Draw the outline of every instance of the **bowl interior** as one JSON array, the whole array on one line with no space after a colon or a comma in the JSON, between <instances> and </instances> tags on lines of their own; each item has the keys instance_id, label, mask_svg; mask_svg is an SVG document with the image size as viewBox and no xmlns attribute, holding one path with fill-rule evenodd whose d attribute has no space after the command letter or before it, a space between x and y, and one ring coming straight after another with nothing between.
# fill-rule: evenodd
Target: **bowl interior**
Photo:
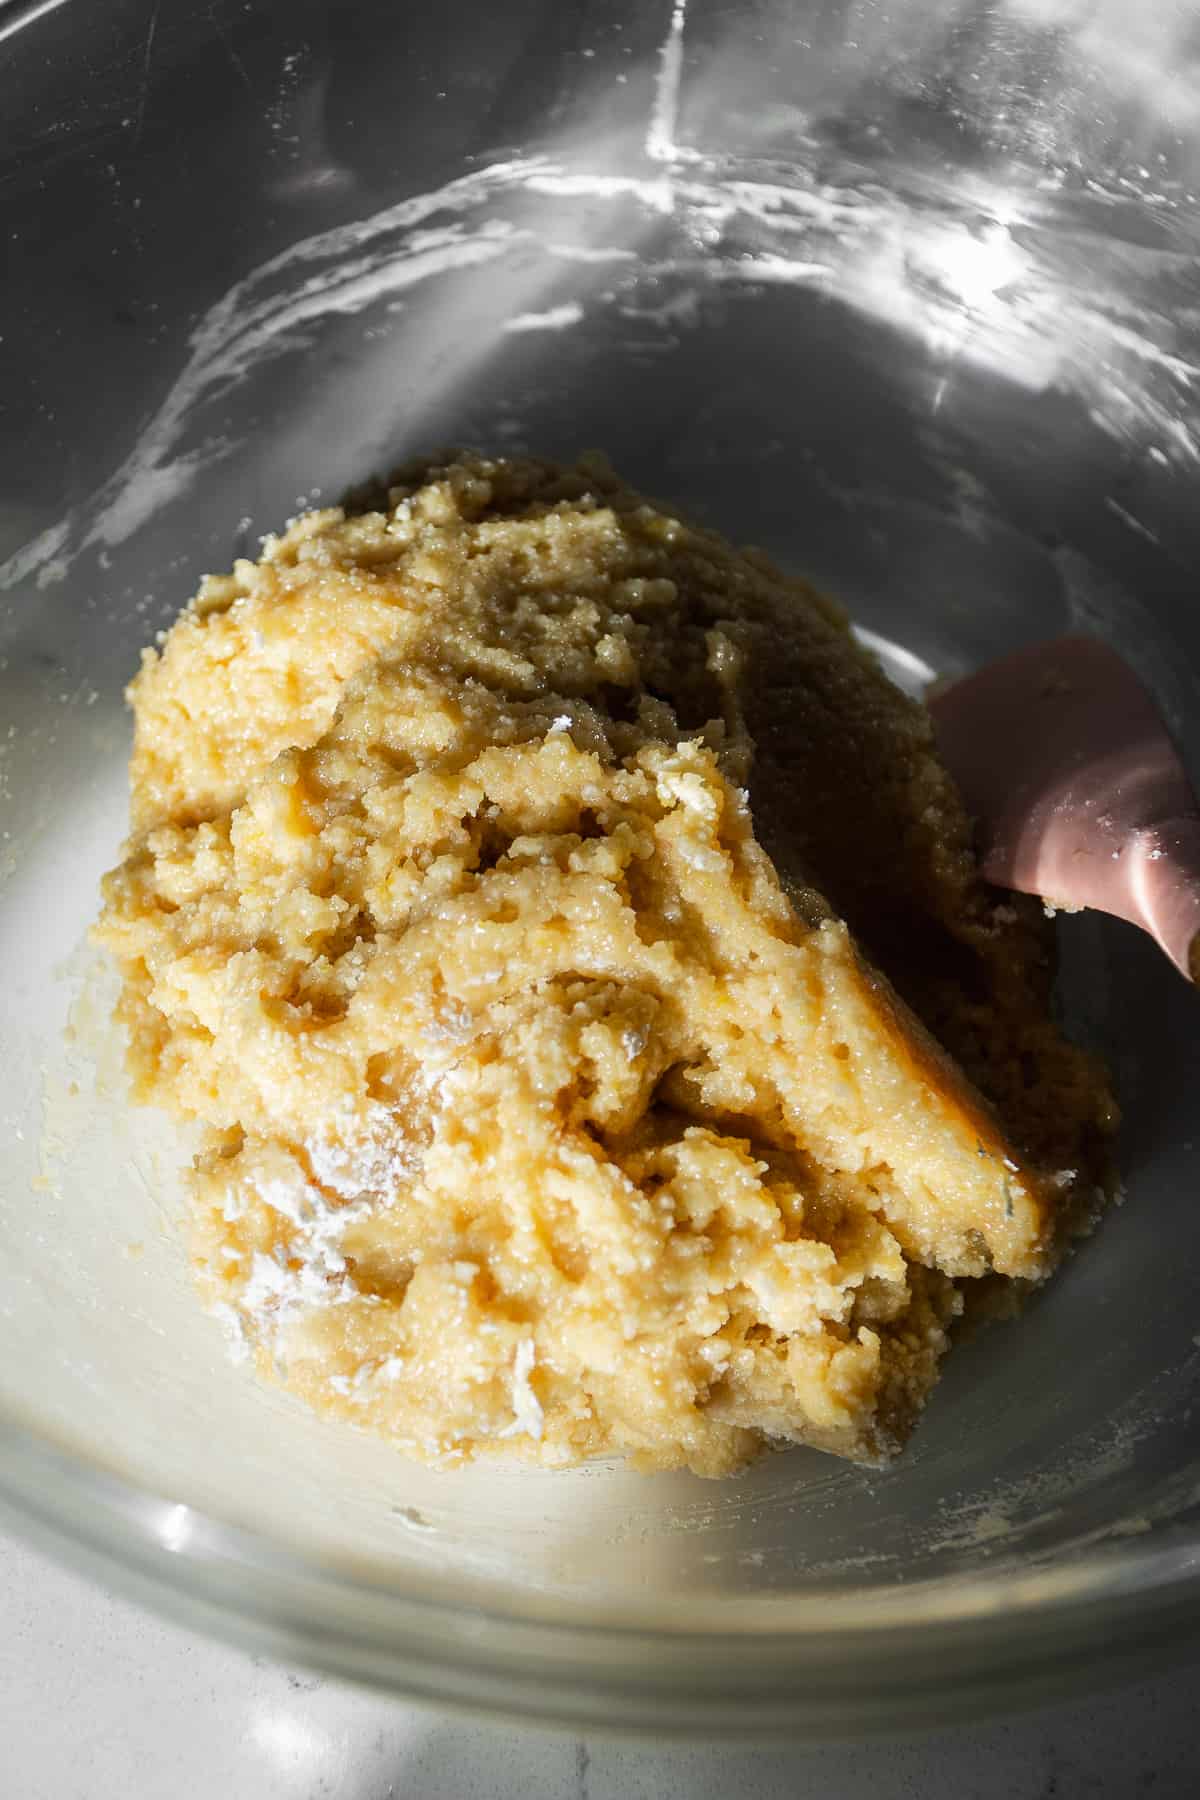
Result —
<instances>
[{"instance_id":1,"label":"bowl interior","mask_svg":"<svg viewBox=\"0 0 1200 1800\"><path fill-rule=\"evenodd\" d=\"M98 882L123 837L128 728L121 690L145 644L197 585L306 503L327 502L406 456L449 443L562 455L601 446L628 478L838 593L897 680L912 687L1065 628L1100 634L1152 683L1193 767L1200 758L1200 554L1188 371L1200 341L1171 298L1197 243L1195 212L1142 184L1099 213L1083 180L947 142L936 105L913 118L873 63L855 73L845 30L821 51L832 115L817 117L803 81L757 84L722 9L644 15L539 49L520 8L456 69L436 25L408 56L381 8L304 6L284 25L265 8L181 8L147 55L143 8L114 8L114 38L68 49L55 14L13 35L10 205L21 243L2 344L15 403L0 431L8 482L0 523L0 1415L149 1497L141 1520L169 1551L185 1554L223 1524L407 1590L515 1608L562 1602L569 1617L734 1626L761 1599L783 1629L813 1630L832 1601L987 1573L1061 1570L1097 1548L1191 1539L1200 1474L1200 1234L1196 1222L1200 1008L1162 958L1131 930L1086 916L1061 922L1063 1012L1114 1064L1125 1118L1120 1152L1128 1198L1022 1317L959 1347L907 1456L884 1474L794 1451L719 1485L600 1466L556 1476L491 1470L435 1475L255 1384L193 1301L177 1232L179 1135L160 1118L127 1112L108 1018L113 977L83 945ZM39 72L48 53L79 83L87 49L103 76L50 143ZM399 153L382 66L406 70L410 158ZM954 7L910 7L927 30Z\"/></svg>"}]
</instances>

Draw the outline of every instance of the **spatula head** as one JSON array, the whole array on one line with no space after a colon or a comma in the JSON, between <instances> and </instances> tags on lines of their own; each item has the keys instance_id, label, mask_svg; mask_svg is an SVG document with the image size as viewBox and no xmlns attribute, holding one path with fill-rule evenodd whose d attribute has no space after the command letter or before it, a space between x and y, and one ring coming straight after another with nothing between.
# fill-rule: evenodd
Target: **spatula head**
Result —
<instances>
[{"instance_id":1,"label":"spatula head","mask_svg":"<svg viewBox=\"0 0 1200 1800\"><path fill-rule=\"evenodd\" d=\"M974 815L983 872L992 883L1035 895L1067 911L1091 906L1129 921L1148 931L1187 978L1200 982L1200 812L1191 783L1154 700L1130 667L1104 643L1071 635L1024 649L940 691L930 701L941 752Z\"/></svg>"}]
</instances>

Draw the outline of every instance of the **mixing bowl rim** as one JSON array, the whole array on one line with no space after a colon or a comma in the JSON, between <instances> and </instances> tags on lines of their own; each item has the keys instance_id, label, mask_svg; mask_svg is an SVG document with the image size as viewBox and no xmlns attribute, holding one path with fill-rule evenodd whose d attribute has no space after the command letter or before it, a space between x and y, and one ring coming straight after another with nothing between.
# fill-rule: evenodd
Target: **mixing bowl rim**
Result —
<instances>
[{"instance_id":1,"label":"mixing bowl rim","mask_svg":"<svg viewBox=\"0 0 1200 1800\"><path fill-rule=\"evenodd\" d=\"M271 1540L261 1531L182 1507L195 1549L163 1529L182 1505L88 1461L21 1423L0 1419L0 1507L25 1536L138 1601L228 1642L392 1692L499 1716L584 1729L704 1731L715 1737L770 1735L815 1737L939 1724L1043 1701L1164 1662L1200 1626L1200 1557L1191 1541L1124 1543L1118 1551L1084 1554L1067 1569L936 1578L851 1598L817 1589L800 1601L808 1619L796 1624L797 1596L765 1606L740 1596L710 1610L738 1615L707 1626L698 1614L671 1621L580 1614L580 1597L541 1594L496 1600L429 1590Z\"/></svg>"}]
</instances>

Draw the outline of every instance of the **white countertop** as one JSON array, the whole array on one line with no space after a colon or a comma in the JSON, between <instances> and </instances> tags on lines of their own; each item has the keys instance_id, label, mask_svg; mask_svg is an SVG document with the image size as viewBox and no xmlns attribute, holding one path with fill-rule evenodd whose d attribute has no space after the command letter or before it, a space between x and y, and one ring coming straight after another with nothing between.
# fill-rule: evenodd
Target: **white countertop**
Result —
<instances>
[{"instance_id":1,"label":"white countertop","mask_svg":"<svg viewBox=\"0 0 1200 1800\"><path fill-rule=\"evenodd\" d=\"M356 1690L246 1655L165 1624L5 1536L0 1537L0 1798L12 1800L399 1800L731 1800L1046 1800L1091 1796L1191 1800L1200 1790L1200 1666L1105 1697L1012 1722L951 1731L909 1742L802 1750L693 1748L569 1737L471 1722Z\"/></svg>"}]
</instances>

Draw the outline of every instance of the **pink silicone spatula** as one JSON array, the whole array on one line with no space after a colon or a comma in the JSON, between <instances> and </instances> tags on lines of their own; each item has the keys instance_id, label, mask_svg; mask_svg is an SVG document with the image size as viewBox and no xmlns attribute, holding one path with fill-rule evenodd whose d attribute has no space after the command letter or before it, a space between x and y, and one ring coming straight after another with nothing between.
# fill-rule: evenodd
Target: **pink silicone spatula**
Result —
<instances>
[{"instance_id":1,"label":"pink silicone spatula","mask_svg":"<svg viewBox=\"0 0 1200 1800\"><path fill-rule=\"evenodd\" d=\"M1065 909L1095 907L1147 930L1187 979L1200 984L1200 812L1194 791L1157 706L1133 670L1104 643L1069 635L1019 651L942 690L929 701L941 750L976 821L983 872L992 883L1034 895Z\"/></svg>"}]
</instances>

